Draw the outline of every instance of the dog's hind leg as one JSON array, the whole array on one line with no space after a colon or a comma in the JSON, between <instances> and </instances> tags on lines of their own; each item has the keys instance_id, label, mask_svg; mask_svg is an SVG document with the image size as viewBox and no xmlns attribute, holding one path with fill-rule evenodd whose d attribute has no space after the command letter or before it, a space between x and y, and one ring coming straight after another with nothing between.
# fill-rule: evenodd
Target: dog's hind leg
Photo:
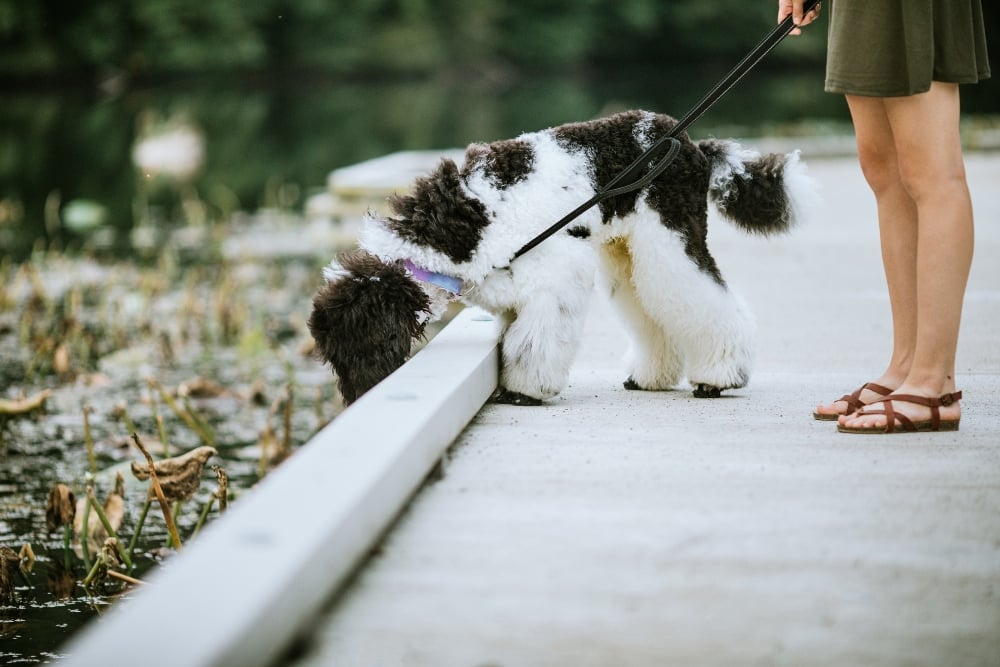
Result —
<instances>
[{"instance_id":1,"label":"dog's hind leg","mask_svg":"<svg viewBox=\"0 0 1000 667\"><path fill-rule=\"evenodd\" d=\"M624 383L625 389L654 390L665 390L675 387L683 375L683 360L673 340L661 324L649 316L639 298L633 280L633 263L631 253L625 240L617 237L601 246L599 256L603 277L607 284L605 287L615 308L627 329L631 343L625 359L628 376Z\"/></svg>"},{"instance_id":2,"label":"dog's hind leg","mask_svg":"<svg viewBox=\"0 0 1000 667\"><path fill-rule=\"evenodd\" d=\"M684 359L686 376L698 397L717 397L722 390L743 387L748 382L754 350L755 322L747 305L714 275L700 267L686 254L684 242L679 234L660 225L636 226L632 230L628 243L633 256L633 280L639 300L648 316L658 322L674 341Z\"/></svg>"},{"instance_id":3,"label":"dog's hind leg","mask_svg":"<svg viewBox=\"0 0 1000 667\"><path fill-rule=\"evenodd\" d=\"M756 326L753 316L747 304L737 295L728 290L713 311L706 312L706 317L701 323L700 333L695 332L688 338L686 375L696 398L717 398L723 390L744 387L749 381L753 361Z\"/></svg>"}]
</instances>

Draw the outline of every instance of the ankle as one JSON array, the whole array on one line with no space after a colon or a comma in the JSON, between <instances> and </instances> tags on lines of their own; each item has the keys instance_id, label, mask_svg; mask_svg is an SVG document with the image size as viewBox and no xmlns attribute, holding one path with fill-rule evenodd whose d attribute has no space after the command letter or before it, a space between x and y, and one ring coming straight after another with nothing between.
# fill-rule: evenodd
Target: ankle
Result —
<instances>
[{"instance_id":1,"label":"ankle","mask_svg":"<svg viewBox=\"0 0 1000 667\"><path fill-rule=\"evenodd\" d=\"M890 366L875 382L888 387L898 387L906 382L909 375L909 368L902 368Z\"/></svg>"},{"instance_id":2,"label":"ankle","mask_svg":"<svg viewBox=\"0 0 1000 667\"><path fill-rule=\"evenodd\" d=\"M956 392L955 382L953 376L927 375L910 374L899 386L907 392L925 395L929 397L937 397Z\"/></svg>"}]
</instances>

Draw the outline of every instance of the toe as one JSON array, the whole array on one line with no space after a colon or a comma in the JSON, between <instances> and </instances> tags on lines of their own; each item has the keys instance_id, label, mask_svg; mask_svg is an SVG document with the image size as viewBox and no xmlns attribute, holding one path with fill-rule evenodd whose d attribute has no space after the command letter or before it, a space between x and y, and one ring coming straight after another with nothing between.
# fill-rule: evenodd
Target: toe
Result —
<instances>
[{"instance_id":1,"label":"toe","mask_svg":"<svg viewBox=\"0 0 1000 667\"><path fill-rule=\"evenodd\" d=\"M818 404L815 409L815 413L834 416L839 415L843 415L846 408L847 407L845 403L841 401L835 401L834 403L828 404Z\"/></svg>"}]
</instances>

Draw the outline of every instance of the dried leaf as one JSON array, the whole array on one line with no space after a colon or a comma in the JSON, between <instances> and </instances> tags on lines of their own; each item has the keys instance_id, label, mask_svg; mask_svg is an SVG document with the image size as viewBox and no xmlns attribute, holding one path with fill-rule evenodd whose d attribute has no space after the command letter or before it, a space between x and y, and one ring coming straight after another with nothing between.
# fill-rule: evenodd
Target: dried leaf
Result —
<instances>
[{"instance_id":1,"label":"dried leaf","mask_svg":"<svg viewBox=\"0 0 1000 667\"><path fill-rule=\"evenodd\" d=\"M76 511L76 501L74 495L66 484L57 484L49 493L45 508L47 529L51 532L65 525L73 523Z\"/></svg>"},{"instance_id":2,"label":"dried leaf","mask_svg":"<svg viewBox=\"0 0 1000 667\"><path fill-rule=\"evenodd\" d=\"M34 410L39 409L44 407L45 402L52 394L51 390L45 389L30 397L19 400L12 400L0 399L0 415L5 415L10 416L26 414Z\"/></svg>"},{"instance_id":3,"label":"dried leaf","mask_svg":"<svg viewBox=\"0 0 1000 667\"><path fill-rule=\"evenodd\" d=\"M200 486L203 468L208 459L218 452L215 448L207 446L201 446L179 456L154 462L155 469L161 487L168 502L173 502L186 500L191 497ZM130 464L133 476L142 481L149 479L149 471L148 464L134 461Z\"/></svg>"},{"instance_id":4,"label":"dried leaf","mask_svg":"<svg viewBox=\"0 0 1000 667\"><path fill-rule=\"evenodd\" d=\"M5 604L12 598L15 587L15 578L20 562L20 557L14 550L9 547L3 546L0 549L0 604Z\"/></svg>"},{"instance_id":5,"label":"dried leaf","mask_svg":"<svg viewBox=\"0 0 1000 667\"><path fill-rule=\"evenodd\" d=\"M24 543L19 551L18 555L27 570L30 570L36 560L36 556L30 543Z\"/></svg>"},{"instance_id":6,"label":"dried leaf","mask_svg":"<svg viewBox=\"0 0 1000 667\"><path fill-rule=\"evenodd\" d=\"M91 571L83 581L83 585L87 587L100 582L107 578L110 569L121 566L121 560L118 553L117 546L117 540L108 536L105 540L98 553Z\"/></svg>"},{"instance_id":7,"label":"dried leaf","mask_svg":"<svg viewBox=\"0 0 1000 667\"><path fill-rule=\"evenodd\" d=\"M58 375L67 375L71 369L71 359L68 345L62 341L56 348L54 352L52 366L54 372Z\"/></svg>"},{"instance_id":8,"label":"dried leaf","mask_svg":"<svg viewBox=\"0 0 1000 667\"><path fill-rule=\"evenodd\" d=\"M101 549L100 557L105 564L110 567L118 567L122 564L117 547L117 541L115 538L107 537Z\"/></svg>"},{"instance_id":9,"label":"dried leaf","mask_svg":"<svg viewBox=\"0 0 1000 667\"><path fill-rule=\"evenodd\" d=\"M83 524L84 508L88 501L86 497L82 497L77 501L73 526L75 535L81 540L86 536L89 546L94 547L109 536L96 511L91 509L87 517L87 523L86 530ZM102 506L111 528L117 532L124 518L125 512L125 502L123 496L117 492L117 484L115 492L109 494Z\"/></svg>"},{"instance_id":10,"label":"dried leaf","mask_svg":"<svg viewBox=\"0 0 1000 667\"><path fill-rule=\"evenodd\" d=\"M125 501L122 495L113 492L105 501L103 508L106 517L113 530L117 533L125 515Z\"/></svg>"},{"instance_id":11,"label":"dried leaf","mask_svg":"<svg viewBox=\"0 0 1000 667\"><path fill-rule=\"evenodd\" d=\"M218 488L216 492L216 497L218 498L220 514L225 512L228 505L228 476L225 470L218 465L214 465L211 469L215 472L218 483Z\"/></svg>"},{"instance_id":12,"label":"dried leaf","mask_svg":"<svg viewBox=\"0 0 1000 667\"><path fill-rule=\"evenodd\" d=\"M192 398L213 398L221 396L227 393L227 390L220 384L212 380L201 377L196 377L178 385L177 391L177 395L182 397L186 396Z\"/></svg>"}]
</instances>

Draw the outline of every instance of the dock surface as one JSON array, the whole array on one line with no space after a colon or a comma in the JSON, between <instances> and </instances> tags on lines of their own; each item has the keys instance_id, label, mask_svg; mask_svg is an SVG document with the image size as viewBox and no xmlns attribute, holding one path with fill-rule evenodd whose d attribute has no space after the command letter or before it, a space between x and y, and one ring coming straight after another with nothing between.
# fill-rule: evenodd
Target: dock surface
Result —
<instances>
[{"instance_id":1,"label":"dock surface","mask_svg":"<svg viewBox=\"0 0 1000 667\"><path fill-rule=\"evenodd\" d=\"M955 433L873 436L837 434L834 424L812 420L812 409L879 375L888 357L891 330L872 201L854 158L806 158L823 188L824 204L808 224L774 240L748 238L720 220L711 221L710 246L729 285L748 299L758 318L759 357L749 386L718 399L694 399L689 391L637 392L623 389L624 332L597 294L567 390L540 408L482 404L495 377L495 347L484 315L464 312L406 366L343 414L158 571L149 585L67 647L67 664L368 666L372 667L601 667L680 665L897 666L997 666L1000 662L1000 340L1000 153L972 153L966 159L977 220L977 248L965 306L958 361L958 385L965 393L961 430ZM165 636L179 638L166 650L156 650ZM317 511L281 514L288 505ZM271 511L288 522L260 519Z\"/></svg>"},{"instance_id":2,"label":"dock surface","mask_svg":"<svg viewBox=\"0 0 1000 667\"><path fill-rule=\"evenodd\" d=\"M673 665L999 665L1000 659L1000 267L1000 155L973 154L967 158L978 224L977 252L966 302L957 376L965 397L959 433L880 436L838 434L834 424L812 420L812 407L851 390L885 368L891 331L872 200L854 159L810 160L811 173L823 184L824 206L814 220L783 238L749 239L721 221L712 221L711 247L729 284L751 301L758 318L760 353L751 385L717 400L694 399L689 391L637 392L622 388L623 333L604 301L595 299L582 349L565 392L541 408L485 405L448 454L442 478L425 486L354 581L327 609L298 665L470 667Z\"/></svg>"}]
</instances>

